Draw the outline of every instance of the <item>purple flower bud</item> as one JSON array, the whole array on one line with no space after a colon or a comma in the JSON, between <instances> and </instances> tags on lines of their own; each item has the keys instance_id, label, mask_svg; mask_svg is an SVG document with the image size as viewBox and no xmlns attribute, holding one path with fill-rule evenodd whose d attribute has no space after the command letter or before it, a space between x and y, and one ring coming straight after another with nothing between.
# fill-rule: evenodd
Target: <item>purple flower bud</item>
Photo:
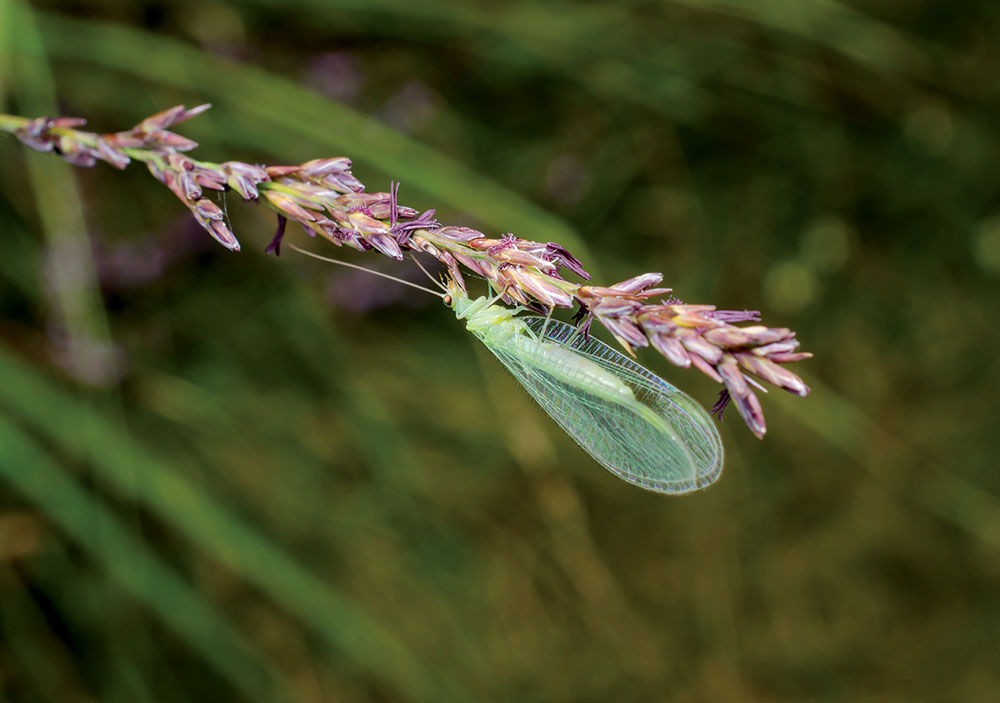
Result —
<instances>
[{"instance_id":1,"label":"purple flower bud","mask_svg":"<svg viewBox=\"0 0 1000 703\"><path fill-rule=\"evenodd\" d=\"M158 145L172 148L178 151L189 151L198 147L198 143L192 140L172 132L166 131L160 131L150 134L147 142L147 146Z\"/></svg>"},{"instance_id":2,"label":"purple flower bud","mask_svg":"<svg viewBox=\"0 0 1000 703\"><path fill-rule=\"evenodd\" d=\"M124 152L108 143L104 137L98 137L96 144L96 148L106 162L118 169L123 169L132 161Z\"/></svg>"},{"instance_id":3,"label":"purple flower bud","mask_svg":"<svg viewBox=\"0 0 1000 703\"><path fill-rule=\"evenodd\" d=\"M369 234L364 236L365 240L369 243L377 250L385 255L402 262L404 258L396 240L387 234Z\"/></svg>"},{"instance_id":4,"label":"purple flower bud","mask_svg":"<svg viewBox=\"0 0 1000 703\"><path fill-rule=\"evenodd\" d=\"M809 389L798 376L784 368L766 359L760 358L750 354L738 354L737 358L740 365L746 370L771 384L787 390L800 396L808 395Z\"/></svg>"},{"instance_id":5,"label":"purple flower bud","mask_svg":"<svg viewBox=\"0 0 1000 703\"><path fill-rule=\"evenodd\" d=\"M37 118L26 123L16 131L16 135L21 142L33 149L44 153L53 151L55 145L48 131L51 121L49 118Z\"/></svg>"},{"instance_id":6,"label":"purple flower bud","mask_svg":"<svg viewBox=\"0 0 1000 703\"><path fill-rule=\"evenodd\" d=\"M339 225L346 228L350 228L349 213L337 209L328 210L330 217Z\"/></svg>"},{"instance_id":7,"label":"purple flower bud","mask_svg":"<svg viewBox=\"0 0 1000 703\"><path fill-rule=\"evenodd\" d=\"M359 192L364 191L364 185L348 171L327 175L322 181L323 184L330 188L342 193Z\"/></svg>"},{"instance_id":8,"label":"purple flower bud","mask_svg":"<svg viewBox=\"0 0 1000 703\"><path fill-rule=\"evenodd\" d=\"M259 196L258 184L270 180L267 170L261 167L240 162L230 161L221 165L223 171L227 176L226 183L245 200L257 200Z\"/></svg>"},{"instance_id":9,"label":"purple flower bud","mask_svg":"<svg viewBox=\"0 0 1000 703\"><path fill-rule=\"evenodd\" d=\"M662 274L658 273L645 273L613 285L610 287L629 293L638 293L652 286L658 285L662 280Z\"/></svg>"},{"instance_id":10,"label":"purple flower bud","mask_svg":"<svg viewBox=\"0 0 1000 703\"><path fill-rule=\"evenodd\" d=\"M477 250L478 251L488 251L500 245L501 240L486 238L477 239L471 239L465 242L469 247Z\"/></svg>"},{"instance_id":11,"label":"purple flower bud","mask_svg":"<svg viewBox=\"0 0 1000 703\"><path fill-rule=\"evenodd\" d=\"M468 242L475 239L485 239L485 235L477 230L471 228L459 226L445 226L436 230L435 234L459 242Z\"/></svg>"},{"instance_id":12,"label":"purple flower bud","mask_svg":"<svg viewBox=\"0 0 1000 703\"><path fill-rule=\"evenodd\" d=\"M808 352L796 352L794 353L780 353L772 354L768 357L772 362L782 364L791 363L808 359L813 357L813 354Z\"/></svg>"},{"instance_id":13,"label":"purple flower bud","mask_svg":"<svg viewBox=\"0 0 1000 703\"><path fill-rule=\"evenodd\" d=\"M674 338L664 334L654 333L648 336L651 343L665 358L673 364L681 368L688 368L691 364L691 359L684 347Z\"/></svg>"},{"instance_id":14,"label":"purple flower bud","mask_svg":"<svg viewBox=\"0 0 1000 703\"><path fill-rule=\"evenodd\" d=\"M578 290L578 297L598 300L629 295L625 292L615 288L600 286L591 286L583 285Z\"/></svg>"},{"instance_id":15,"label":"purple flower bud","mask_svg":"<svg viewBox=\"0 0 1000 703\"><path fill-rule=\"evenodd\" d=\"M135 126L132 131L135 133L148 133L165 129L171 126L177 121L179 117L185 113L185 107L182 105L176 105L146 118Z\"/></svg>"},{"instance_id":16,"label":"purple flower bud","mask_svg":"<svg viewBox=\"0 0 1000 703\"><path fill-rule=\"evenodd\" d=\"M290 175L296 173L301 170L299 166L267 166L265 169L270 179L275 179L282 178Z\"/></svg>"},{"instance_id":17,"label":"purple flower bud","mask_svg":"<svg viewBox=\"0 0 1000 703\"><path fill-rule=\"evenodd\" d=\"M598 316L607 317L621 317L633 314L641 305L637 302L623 298L611 298L602 300L594 306L591 306L591 311Z\"/></svg>"},{"instance_id":18,"label":"purple flower bud","mask_svg":"<svg viewBox=\"0 0 1000 703\"><path fill-rule=\"evenodd\" d=\"M203 113L212 107L212 103L205 103L189 109L186 109L183 114L177 118L173 124L176 124L182 121L186 121Z\"/></svg>"},{"instance_id":19,"label":"purple flower bud","mask_svg":"<svg viewBox=\"0 0 1000 703\"><path fill-rule=\"evenodd\" d=\"M693 366L717 383L723 383L723 379L716 369L712 366L700 356L696 354L689 357Z\"/></svg>"},{"instance_id":20,"label":"purple flower bud","mask_svg":"<svg viewBox=\"0 0 1000 703\"><path fill-rule=\"evenodd\" d=\"M720 322L731 323L751 321L760 321L760 312L748 310L740 311L714 310L708 316L715 320Z\"/></svg>"},{"instance_id":21,"label":"purple flower bud","mask_svg":"<svg viewBox=\"0 0 1000 703\"><path fill-rule=\"evenodd\" d=\"M71 153L63 153L63 159L71 165L90 168L95 165L98 159L93 156L92 152L88 149L80 149L82 150Z\"/></svg>"},{"instance_id":22,"label":"purple flower bud","mask_svg":"<svg viewBox=\"0 0 1000 703\"><path fill-rule=\"evenodd\" d=\"M361 210L366 209L372 204L370 194L361 193L357 194L345 194L337 196L334 202L335 207L345 210Z\"/></svg>"},{"instance_id":23,"label":"purple flower bud","mask_svg":"<svg viewBox=\"0 0 1000 703\"><path fill-rule=\"evenodd\" d=\"M86 167L90 167L94 165L98 159L102 159L102 155L95 150L90 148L71 138L63 136L58 138L58 142L55 151L61 155L64 160L71 164Z\"/></svg>"},{"instance_id":24,"label":"purple flower bud","mask_svg":"<svg viewBox=\"0 0 1000 703\"><path fill-rule=\"evenodd\" d=\"M229 250L236 252L240 251L240 246L238 241L228 227L222 222L212 221L207 229L213 237Z\"/></svg>"},{"instance_id":25,"label":"purple flower bud","mask_svg":"<svg viewBox=\"0 0 1000 703\"><path fill-rule=\"evenodd\" d=\"M206 199L202 199L188 206L201 226L205 229L219 242L232 251L239 251L239 243L224 221L224 215L221 209L214 203Z\"/></svg>"},{"instance_id":26,"label":"purple flower bud","mask_svg":"<svg viewBox=\"0 0 1000 703\"><path fill-rule=\"evenodd\" d=\"M269 180L268 170L262 167L241 162L235 161L229 161L221 164L223 171L228 174L242 176L251 180L256 183L260 183Z\"/></svg>"},{"instance_id":27,"label":"purple flower bud","mask_svg":"<svg viewBox=\"0 0 1000 703\"><path fill-rule=\"evenodd\" d=\"M509 273L510 277L521 287L547 307L571 307L574 299L569 294L547 281L544 276L521 269L512 268Z\"/></svg>"},{"instance_id":28,"label":"purple flower bud","mask_svg":"<svg viewBox=\"0 0 1000 703\"><path fill-rule=\"evenodd\" d=\"M174 125L197 116L210 108L211 104L206 103L188 110L182 105L175 106L147 118L135 126L131 132L135 133L148 133L166 129Z\"/></svg>"},{"instance_id":29,"label":"purple flower bud","mask_svg":"<svg viewBox=\"0 0 1000 703\"><path fill-rule=\"evenodd\" d=\"M483 275L483 273L478 262L474 259L459 252L454 252L453 255L456 260L475 274Z\"/></svg>"},{"instance_id":30,"label":"purple flower bud","mask_svg":"<svg viewBox=\"0 0 1000 703\"><path fill-rule=\"evenodd\" d=\"M752 341L752 333L748 333L746 328L741 328L729 326L721 326L715 328L709 329L704 332L704 339L708 342L717 347L728 348L734 348L747 346Z\"/></svg>"},{"instance_id":31,"label":"purple flower bud","mask_svg":"<svg viewBox=\"0 0 1000 703\"><path fill-rule=\"evenodd\" d=\"M634 347L643 347L648 346L649 342L647 338L635 324L626 318L605 317L598 315L597 318L608 330L620 340Z\"/></svg>"},{"instance_id":32,"label":"purple flower bud","mask_svg":"<svg viewBox=\"0 0 1000 703\"><path fill-rule=\"evenodd\" d=\"M241 196L245 200L256 200L259 196L259 192L255 181L243 175L239 174L230 173L227 179L227 184Z\"/></svg>"},{"instance_id":33,"label":"purple flower bud","mask_svg":"<svg viewBox=\"0 0 1000 703\"><path fill-rule=\"evenodd\" d=\"M745 379L740 371L735 358L731 355L725 354L723 359L716 367L718 372L726 386L737 399L750 392Z\"/></svg>"},{"instance_id":34,"label":"purple flower bud","mask_svg":"<svg viewBox=\"0 0 1000 703\"><path fill-rule=\"evenodd\" d=\"M201 199L193 204L193 210L199 219L222 221L224 218L224 214L219 206L207 199Z\"/></svg>"},{"instance_id":35,"label":"purple flower bud","mask_svg":"<svg viewBox=\"0 0 1000 703\"><path fill-rule=\"evenodd\" d=\"M349 170L352 164L351 160L346 157L331 157L333 158L314 159L301 164L301 171L307 177L319 180L330 174L344 172Z\"/></svg>"},{"instance_id":36,"label":"purple flower bud","mask_svg":"<svg viewBox=\"0 0 1000 703\"><path fill-rule=\"evenodd\" d=\"M748 389L744 396L735 395L733 399L738 410L744 421L753 433L761 440L766 432L766 423L760 403L755 394Z\"/></svg>"},{"instance_id":37,"label":"purple flower bud","mask_svg":"<svg viewBox=\"0 0 1000 703\"><path fill-rule=\"evenodd\" d=\"M203 168L198 168L194 173L194 179L200 186L214 190L221 191L225 190L225 176L215 171Z\"/></svg>"},{"instance_id":38,"label":"purple flower bud","mask_svg":"<svg viewBox=\"0 0 1000 703\"><path fill-rule=\"evenodd\" d=\"M722 350L708 342L696 333L690 333L682 336L679 341L689 351L701 357L713 366L719 363L723 354Z\"/></svg>"},{"instance_id":39,"label":"purple flower bud","mask_svg":"<svg viewBox=\"0 0 1000 703\"><path fill-rule=\"evenodd\" d=\"M51 118L50 121L51 127L56 128L75 129L75 128L84 126L88 123L86 119L77 117L58 117L56 118Z\"/></svg>"},{"instance_id":40,"label":"purple flower bud","mask_svg":"<svg viewBox=\"0 0 1000 703\"><path fill-rule=\"evenodd\" d=\"M384 203L380 202L370 206L369 210L371 215L377 219L386 220L392 220L393 209L389 203ZM402 206L397 206L395 210L396 218L414 218L419 212L413 208Z\"/></svg>"},{"instance_id":41,"label":"purple flower bud","mask_svg":"<svg viewBox=\"0 0 1000 703\"><path fill-rule=\"evenodd\" d=\"M545 272L553 272L556 268L556 264L541 258L529 252L511 248L493 247L488 252L499 261L526 267L534 267Z\"/></svg>"},{"instance_id":42,"label":"purple flower bud","mask_svg":"<svg viewBox=\"0 0 1000 703\"><path fill-rule=\"evenodd\" d=\"M750 335L754 343L759 345L782 341L795 336L788 328L769 328L763 325L753 325L740 328L749 335Z\"/></svg>"},{"instance_id":43,"label":"purple flower bud","mask_svg":"<svg viewBox=\"0 0 1000 703\"><path fill-rule=\"evenodd\" d=\"M654 298L668 294L672 292L672 288L649 288L635 294L645 299Z\"/></svg>"},{"instance_id":44,"label":"purple flower bud","mask_svg":"<svg viewBox=\"0 0 1000 703\"><path fill-rule=\"evenodd\" d=\"M178 186L184 195L185 199L194 201L202 197L202 190L196 181L195 176L192 172L186 171L182 171L177 176L177 182Z\"/></svg>"},{"instance_id":45,"label":"purple flower bud","mask_svg":"<svg viewBox=\"0 0 1000 703\"><path fill-rule=\"evenodd\" d=\"M390 227L386 224L360 211L356 211L348 214L348 218L353 227L365 235L373 234L388 235L390 232Z\"/></svg>"},{"instance_id":46,"label":"purple flower bud","mask_svg":"<svg viewBox=\"0 0 1000 703\"><path fill-rule=\"evenodd\" d=\"M305 209L299 205L290 197L284 194L269 189L264 191L265 198L279 210L287 216L298 221L307 222L315 221L317 215Z\"/></svg>"},{"instance_id":47,"label":"purple flower bud","mask_svg":"<svg viewBox=\"0 0 1000 703\"><path fill-rule=\"evenodd\" d=\"M678 326L671 320L674 316L673 312L667 309L653 308L650 312L650 308L648 305L639 316L640 323L643 329L648 333L673 334Z\"/></svg>"},{"instance_id":48,"label":"purple flower bud","mask_svg":"<svg viewBox=\"0 0 1000 703\"><path fill-rule=\"evenodd\" d=\"M763 357L769 357L775 354L790 352L798 348L800 344L799 340L792 339L787 341L777 342L758 347L751 350L755 355Z\"/></svg>"}]
</instances>

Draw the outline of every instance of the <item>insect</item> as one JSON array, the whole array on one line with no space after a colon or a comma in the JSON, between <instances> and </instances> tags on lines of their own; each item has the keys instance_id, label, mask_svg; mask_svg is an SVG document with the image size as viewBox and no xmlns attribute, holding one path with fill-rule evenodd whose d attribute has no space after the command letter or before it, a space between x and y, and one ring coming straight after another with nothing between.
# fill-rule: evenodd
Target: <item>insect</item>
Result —
<instances>
[{"instance_id":1,"label":"insect","mask_svg":"<svg viewBox=\"0 0 1000 703\"><path fill-rule=\"evenodd\" d=\"M415 286L444 298L461 321L495 355L531 396L588 454L619 478L648 490L669 494L687 494L712 484L722 472L723 448L715 424L700 404L658 376L597 339L581 335L575 327L546 317L520 315L524 308L509 308L494 304L497 298L472 298L454 281L450 281L444 295L420 286ZM296 247L297 251L338 263L345 263L312 254Z\"/></svg>"}]
</instances>

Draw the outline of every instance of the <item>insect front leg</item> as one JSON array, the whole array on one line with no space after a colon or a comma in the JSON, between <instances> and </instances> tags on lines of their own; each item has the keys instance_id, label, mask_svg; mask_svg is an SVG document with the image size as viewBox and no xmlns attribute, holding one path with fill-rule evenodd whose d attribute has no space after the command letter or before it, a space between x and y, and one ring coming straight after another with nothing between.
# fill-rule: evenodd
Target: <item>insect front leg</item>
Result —
<instances>
[{"instance_id":1,"label":"insect front leg","mask_svg":"<svg viewBox=\"0 0 1000 703\"><path fill-rule=\"evenodd\" d=\"M580 336L582 334L584 342L589 341L589 329L593 318L592 313L588 313L576 326L570 337L566 340L565 344L567 347L574 348L573 346L575 342Z\"/></svg>"},{"instance_id":2,"label":"insect front leg","mask_svg":"<svg viewBox=\"0 0 1000 703\"><path fill-rule=\"evenodd\" d=\"M554 311L554 306L549 308L549 310L545 318L545 321L541 330L539 336L543 341L546 337L546 332L549 324L551 320L552 315Z\"/></svg>"}]
</instances>

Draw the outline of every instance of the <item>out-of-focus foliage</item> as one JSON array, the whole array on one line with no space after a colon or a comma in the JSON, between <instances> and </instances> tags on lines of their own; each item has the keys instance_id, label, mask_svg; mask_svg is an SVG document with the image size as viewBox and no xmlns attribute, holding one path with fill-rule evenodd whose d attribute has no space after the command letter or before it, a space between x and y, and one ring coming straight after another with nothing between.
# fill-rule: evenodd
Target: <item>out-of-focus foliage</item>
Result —
<instances>
[{"instance_id":1,"label":"out-of-focus foliage","mask_svg":"<svg viewBox=\"0 0 1000 703\"><path fill-rule=\"evenodd\" d=\"M264 210L229 202L244 254L224 252L142 168L76 170L4 137L0 152L0 695L11 701L305 700L994 700L1000 698L1000 496L996 303L1000 298L1000 175L995 78L1000 67L1000 11L995 3L688 0L572 3L333 0L131 3L0 2L0 112L85 115L95 130L114 131L175 103L216 105L180 131L202 143L199 158L289 163L344 153L373 189L400 178L404 203L437 210L441 221L569 244L605 284L656 269L685 301L761 309L767 324L792 326L816 358L800 368L813 395L763 397L771 432L758 443L734 416L722 423L728 469L712 489L680 500L642 492L601 469L560 432L433 298L284 254L278 261L261 253L274 225ZM645 354L639 358L710 406L714 384Z\"/></svg>"}]
</instances>

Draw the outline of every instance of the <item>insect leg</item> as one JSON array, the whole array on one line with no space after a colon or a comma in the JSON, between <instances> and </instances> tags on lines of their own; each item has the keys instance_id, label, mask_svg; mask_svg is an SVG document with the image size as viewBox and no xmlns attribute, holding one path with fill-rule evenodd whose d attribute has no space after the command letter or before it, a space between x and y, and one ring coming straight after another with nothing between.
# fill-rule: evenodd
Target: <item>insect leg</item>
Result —
<instances>
[{"instance_id":1,"label":"insect leg","mask_svg":"<svg viewBox=\"0 0 1000 703\"><path fill-rule=\"evenodd\" d=\"M504 295L504 291L497 292L493 297L488 299L483 309L495 305Z\"/></svg>"},{"instance_id":2,"label":"insect leg","mask_svg":"<svg viewBox=\"0 0 1000 703\"><path fill-rule=\"evenodd\" d=\"M580 335L581 330L581 326L577 326L572 333L565 343L566 346L572 348L575 341Z\"/></svg>"},{"instance_id":3,"label":"insect leg","mask_svg":"<svg viewBox=\"0 0 1000 703\"><path fill-rule=\"evenodd\" d=\"M554 306L549 308L549 310L545 318L545 321L539 334L539 337L543 340L545 339L546 335L547 328L551 319L551 317L554 311Z\"/></svg>"}]
</instances>

